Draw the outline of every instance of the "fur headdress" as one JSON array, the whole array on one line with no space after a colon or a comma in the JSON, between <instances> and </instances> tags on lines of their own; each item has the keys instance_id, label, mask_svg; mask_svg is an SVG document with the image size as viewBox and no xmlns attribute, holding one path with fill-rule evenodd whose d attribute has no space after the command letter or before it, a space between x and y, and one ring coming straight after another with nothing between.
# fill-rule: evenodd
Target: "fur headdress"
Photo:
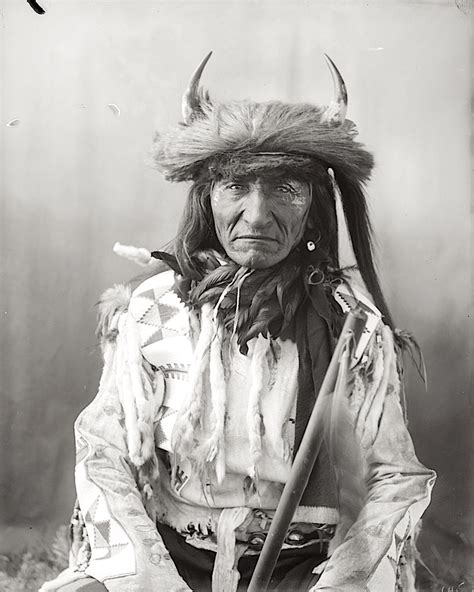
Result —
<instances>
[{"instance_id":1,"label":"fur headdress","mask_svg":"<svg viewBox=\"0 0 474 592\"><path fill-rule=\"evenodd\" d=\"M326 56L334 82L335 91L332 103L326 108L308 104L288 104L276 101L258 103L246 101L221 103L210 99L208 92L199 87L200 76L211 54L209 54L197 69L183 98L183 123L165 134L156 136L150 155L156 166L170 181L184 181L195 180L204 172L208 172L211 177L244 174L254 174L260 171L275 169L311 176L318 165L333 169L336 175L343 176L352 183L362 183L368 180L373 164L373 157L354 139L357 133L354 123L345 119L347 93L341 76L333 62Z\"/></svg>"},{"instance_id":2,"label":"fur headdress","mask_svg":"<svg viewBox=\"0 0 474 592\"><path fill-rule=\"evenodd\" d=\"M246 101L222 103L211 99L208 92L199 86L203 69L212 54L208 54L195 72L183 97L183 122L173 129L161 135L157 134L151 150L152 163L171 181L210 181L216 179L249 176L273 172L312 182L325 177L332 188L328 196L335 215L336 187L340 197L356 260L362 277L378 308L383 312L386 322L393 324L381 290L373 261L370 222L363 187L368 180L373 166L373 156L355 139L357 132L354 123L346 119L347 99L346 87L340 73L329 57L325 56L333 79L334 93L332 102L326 107L304 104L288 104L276 101L260 103ZM337 245L337 223L332 241ZM331 183L328 176L330 168L333 174Z\"/></svg>"}]
</instances>

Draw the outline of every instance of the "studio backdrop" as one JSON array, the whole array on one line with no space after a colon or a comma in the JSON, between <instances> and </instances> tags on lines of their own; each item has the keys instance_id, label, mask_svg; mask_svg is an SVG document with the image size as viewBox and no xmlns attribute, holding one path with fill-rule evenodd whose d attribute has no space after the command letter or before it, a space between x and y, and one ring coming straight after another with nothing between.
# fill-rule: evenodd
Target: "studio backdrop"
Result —
<instances>
[{"instance_id":1,"label":"studio backdrop","mask_svg":"<svg viewBox=\"0 0 474 592\"><path fill-rule=\"evenodd\" d=\"M195 67L209 50L214 50L202 83L218 98L325 103L331 99L332 83L322 55L328 53L344 75L349 94L348 117L357 123L361 140L375 155L376 169L367 190L377 238L379 267L386 295L398 326L413 331L423 348L428 374L428 391L412 368L406 372L409 424L420 460L439 474L426 524L435 547L442 539L454 548L469 540L469 407L468 402L470 302L471 289L469 140L470 38L468 4L460 2L311 2L243 1L129 2L109 0L48 0L40 3L47 12L40 16L25 1L3 0L0 5L1 240L0 483L2 537L0 551L28 542L36 533L68 522L75 495L73 477L73 421L80 410L94 397L100 373L100 354L94 335L95 303L103 290L141 271L112 253L114 241L155 249L165 246L175 234L187 187L170 185L144 163L155 130L163 130L179 121L181 96ZM351 263L351 253L345 245L346 261Z\"/></svg>"}]
</instances>

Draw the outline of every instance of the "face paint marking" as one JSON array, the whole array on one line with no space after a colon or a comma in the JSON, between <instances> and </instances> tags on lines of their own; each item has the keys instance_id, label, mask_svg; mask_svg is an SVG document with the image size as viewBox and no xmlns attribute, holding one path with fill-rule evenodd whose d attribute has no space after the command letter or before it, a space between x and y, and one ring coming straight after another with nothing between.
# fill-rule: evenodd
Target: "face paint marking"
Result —
<instances>
[{"instance_id":1,"label":"face paint marking","mask_svg":"<svg viewBox=\"0 0 474 592\"><path fill-rule=\"evenodd\" d=\"M211 204L217 236L227 255L238 264L252 268L264 268L272 266L284 259L302 238L311 201L311 188L309 184L292 179L282 178L260 177L254 179L230 179L216 182L211 189Z\"/></svg>"}]
</instances>

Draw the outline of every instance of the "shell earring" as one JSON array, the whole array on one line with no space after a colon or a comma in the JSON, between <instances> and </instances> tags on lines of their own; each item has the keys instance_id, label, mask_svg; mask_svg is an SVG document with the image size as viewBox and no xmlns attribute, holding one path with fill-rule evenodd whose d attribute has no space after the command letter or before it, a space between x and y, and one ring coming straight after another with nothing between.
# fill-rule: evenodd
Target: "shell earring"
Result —
<instances>
[{"instance_id":1,"label":"shell earring","mask_svg":"<svg viewBox=\"0 0 474 592\"><path fill-rule=\"evenodd\" d=\"M306 248L308 252L313 252L316 250L317 246L320 242L321 236L320 232L318 230L318 235L316 239L314 240L307 240L306 244Z\"/></svg>"}]
</instances>

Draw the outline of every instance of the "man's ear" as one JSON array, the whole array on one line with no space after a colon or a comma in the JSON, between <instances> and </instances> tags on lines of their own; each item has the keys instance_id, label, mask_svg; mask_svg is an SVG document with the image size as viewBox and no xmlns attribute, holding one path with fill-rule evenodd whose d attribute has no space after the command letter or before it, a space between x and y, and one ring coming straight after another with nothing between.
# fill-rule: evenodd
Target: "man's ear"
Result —
<instances>
[{"instance_id":1,"label":"man's ear","mask_svg":"<svg viewBox=\"0 0 474 592\"><path fill-rule=\"evenodd\" d=\"M310 206L307 217L305 228L306 232L307 230L311 231L317 228L317 226L315 221L311 215L312 211L312 210L311 206Z\"/></svg>"}]
</instances>

